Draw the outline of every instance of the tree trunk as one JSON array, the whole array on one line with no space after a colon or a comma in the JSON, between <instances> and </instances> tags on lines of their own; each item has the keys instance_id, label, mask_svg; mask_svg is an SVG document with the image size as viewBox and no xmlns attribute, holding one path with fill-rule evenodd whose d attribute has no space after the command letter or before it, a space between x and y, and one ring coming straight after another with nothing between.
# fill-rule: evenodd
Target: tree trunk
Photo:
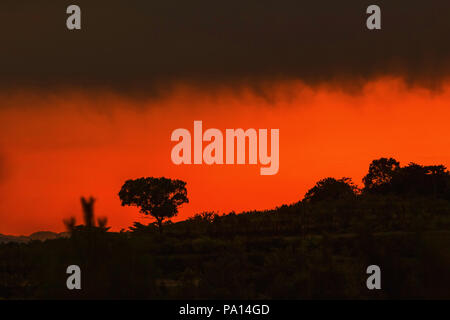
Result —
<instances>
[{"instance_id":1,"label":"tree trunk","mask_svg":"<svg viewBox=\"0 0 450 320\"><path fill-rule=\"evenodd\" d=\"M163 219L157 218L158 227L160 235L161 233L162 235L162 223Z\"/></svg>"}]
</instances>

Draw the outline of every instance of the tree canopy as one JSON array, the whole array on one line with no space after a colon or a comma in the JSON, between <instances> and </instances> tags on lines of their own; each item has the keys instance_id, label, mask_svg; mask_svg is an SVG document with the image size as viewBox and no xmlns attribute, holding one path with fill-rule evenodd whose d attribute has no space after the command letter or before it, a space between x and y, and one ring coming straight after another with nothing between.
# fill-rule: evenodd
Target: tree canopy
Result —
<instances>
[{"instance_id":1,"label":"tree canopy","mask_svg":"<svg viewBox=\"0 0 450 320\"><path fill-rule=\"evenodd\" d=\"M450 198L450 175L445 166L441 165L422 165L411 162L407 166L401 167L399 162L392 158L381 158L373 161L369 167L369 172L363 179L365 193L384 194L394 194L402 196L426 196L430 195L445 198Z\"/></svg>"},{"instance_id":2,"label":"tree canopy","mask_svg":"<svg viewBox=\"0 0 450 320\"><path fill-rule=\"evenodd\" d=\"M305 195L304 200L308 202L312 202L326 200L334 200L356 196L358 189L352 182L351 178L344 177L340 179L336 179L331 177L327 177L317 182L315 186L308 191Z\"/></svg>"},{"instance_id":3,"label":"tree canopy","mask_svg":"<svg viewBox=\"0 0 450 320\"><path fill-rule=\"evenodd\" d=\"M176 216L178 212L178 207L185 203L189 202L187 197L186 182L179 180L174 180L162 177L159 178L149 177L132 180L127 180L122 187L118 195L120 196L122 206L135 206L141 209L139 211L145 215L149 215L155 218L161 232L162 229L162 223L164 219Z\"/></svg>"},{"instance_id":4,"label":"tree canopy","mask_svg":"<svg viewBox=\"0 0 450 320\"><path fill-rule=\"evenodd\" d=\"M391 181L393 177L400 167L400 163L396 160L392 158L380 158L372 161L369 167L369 171L367 175L363 179L364 187L364 191L371 192L379 192L387 186Z\"/></svg>"}]
</instances>

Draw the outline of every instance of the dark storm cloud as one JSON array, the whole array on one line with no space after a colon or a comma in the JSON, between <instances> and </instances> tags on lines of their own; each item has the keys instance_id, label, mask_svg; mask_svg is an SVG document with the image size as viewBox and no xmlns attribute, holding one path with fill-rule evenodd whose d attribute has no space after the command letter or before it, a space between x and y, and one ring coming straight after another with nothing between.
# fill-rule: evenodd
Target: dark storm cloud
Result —
<instances>
[{"instance_id":1,"label":"dark storm cloud","mask_svg":"<svg viewBox=\"0 0 450 320\"><path fill-rule=\"evenodd\" d=\"M0 37L1 41L0 60L0 82L3 87L26 85L45 87L57 85L97 86L111 86L120 89L145 87L149 90L176 81L187 81L203 85L227 84L243 81L298 78L310 83L346 79L363 80L369 77L388 74L401 75L412 81L433 84L450 73L450 1L434 0L356 1L318 0L314 1L214 0L189 1L171 0L115 0L37 1L3 0L0 6ZM68 31L65 26L66 7L70 4L78 4L82 10L82 31ZM366 9L369 4L378 4L382 9L382 31L370 31L365 28Z\"/></svg>"}]
</instances>

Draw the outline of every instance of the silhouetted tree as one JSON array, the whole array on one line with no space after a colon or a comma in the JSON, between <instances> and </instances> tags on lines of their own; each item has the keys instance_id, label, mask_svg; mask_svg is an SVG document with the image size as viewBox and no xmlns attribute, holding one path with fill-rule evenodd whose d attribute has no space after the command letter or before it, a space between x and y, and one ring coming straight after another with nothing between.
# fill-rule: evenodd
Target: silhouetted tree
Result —
<instances>
[{"instance_id":1,"label":"silhouetted tree","mask_svg":"<svg viewBox=\"0 0 450 320\"><path fill-rule=\"evenodd\" d=\"M162 223L164 219L174 217L178 212L178 207L184 203L190 202L187 197L186 182L179 180L173 180L162 177L160 178L148 177L134 180L127 180L122 187L118 195L120 197L122 206L135 206L140 208L140 212L146 215L150 215L156 219L160 232L162 232Z\"/></svg>"},{"instance_id":2,"label":"silhouetted tree","mask_svg":"<svg viewBox=\"0 0 450 320\"><path fill-rule=\"evenodd\" d=\"M392 158L380 158L372 161L369 167L369 171L367 175L363 178L364 188L364 192L375 192L379 193L388 190L388 185L391 181L393 177L400 167L400 163L396 160Z\"/></svg>"},{"instance_id":3,"label":"silhouetted tree","mask_svg":"<svg viewBox=\"0 0 450 320\"><path fill-rule=\"evenodd\" d=\"M365 193L384 194L393 194L403 196L435 196L448 199L450 198L450 175L445 166L441 165L424 166L415 163L411 163L404 167L400 167L399 162L392 158L381 158L373 161L370 165L368 174L363 179Z\"/></svg>"},{"instance_id":4,"label":"silhouetted tree","mask_svg":"<svg viewBox=\"0 0 450 320\"><path fill-rule=\"evenodd\" d=\"M426 196L432 195L447 198L450 182L450 175L445 166L441 165L424 166L414 163L410 163L408 166L400 168L393 177L391 183L391 191L396 194L400 195L411 196L417 195Z\"/></svg>"},{"instance_id":5,"label":"silhouetted tree","mask_svg":"<svg viewBox=\"0 0 450 320\"><path fill-rule=\"evenodd\" d=\"M195 214L194 217L189 218L188 220L193 221L198 221L210 223L214 221L215 217L219 215L216 212L212 211L203 211L203 212Z\"/></svg>"},{"instance_id":6,"label":"silhouetted tree","mask_svg":"<svg viewBox=\"0 0 450 320\"><path fill-rule=\"evenodd\" d=\"M307 192L304 197L304 201L311 202L321 201L326 200L335 200L345 198L354 197L358 191L358 188L352 182L351 178L344 177L339 179L329 177L321 180L316 183L316 185Z\"/></svg>"},{"instance_id":7,"label":"silhouetted tree","mask_svg":"<svg viewBox=\"0 0 450 320\"><path fill-rule=\"evenodd\" d=\"M110 229L110 227L107 227L107 217L101 217L97 219L98 226L95 225L94 208L95 198L91 197L88 199L81 197L80 201L82 206L84 225L76 225L76 218L74 217L69 218L63 220L67 230L72 233L75 231L92 231L97 230L102 231L106 231Z\"/></svg>"},{"instance_id":8,"label":"silhouetted tree","mask_svg":"<svg viewBox=\"0 0 450 320\"><path fill-rule=\"evenodd\" d=\"M83 212L83 216L86 228L92 228L95 224L94 219L94 215L93 206L96 200L92 197L90 197L88 201L85 197L81 197L81 201Z\"/></svg>"}]
</instances>

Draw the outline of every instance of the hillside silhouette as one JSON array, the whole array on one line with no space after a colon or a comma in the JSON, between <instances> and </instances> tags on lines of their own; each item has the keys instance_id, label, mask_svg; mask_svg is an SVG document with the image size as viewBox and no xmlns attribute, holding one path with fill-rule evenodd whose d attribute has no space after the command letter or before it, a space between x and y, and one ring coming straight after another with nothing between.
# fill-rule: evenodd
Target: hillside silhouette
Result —
<instances>
[{"instance_id":1,"label":"hillside silhouette","mask_svg":"<svg viewBox=\"0 0 450 320\"><path fill-rule=\"evenodd\" d=\"M189 201L185 182L166 178L142 178L126 181L118 194L122 204L136 206L141 214L153 217L156 222L145 224L136 222L126 230L119 232L109 232L106 218L95 219L94 208L95 198L81 198L84 224L77 224L74 218L63 220L71 237L21 243L0 243L0 297L8 299L104 299L326 299L333 298L356 299L450 299L450 250L450 174L444 165L425 166L414 163L403 166L394 158L380 158L372 162L360 188L349 177L337 178L327 177L317 182L298 202L280 206L271 210L236 213L201 212L183 221L175 222L169 220L178 213L178 208ZM372 264L379 265L382 271L382 290L369 291L365 284L367 276L366 267ZM82 269L82 290L69 291L66 287L66 267L75 264Z\"/></svg>"}]
</instances>

